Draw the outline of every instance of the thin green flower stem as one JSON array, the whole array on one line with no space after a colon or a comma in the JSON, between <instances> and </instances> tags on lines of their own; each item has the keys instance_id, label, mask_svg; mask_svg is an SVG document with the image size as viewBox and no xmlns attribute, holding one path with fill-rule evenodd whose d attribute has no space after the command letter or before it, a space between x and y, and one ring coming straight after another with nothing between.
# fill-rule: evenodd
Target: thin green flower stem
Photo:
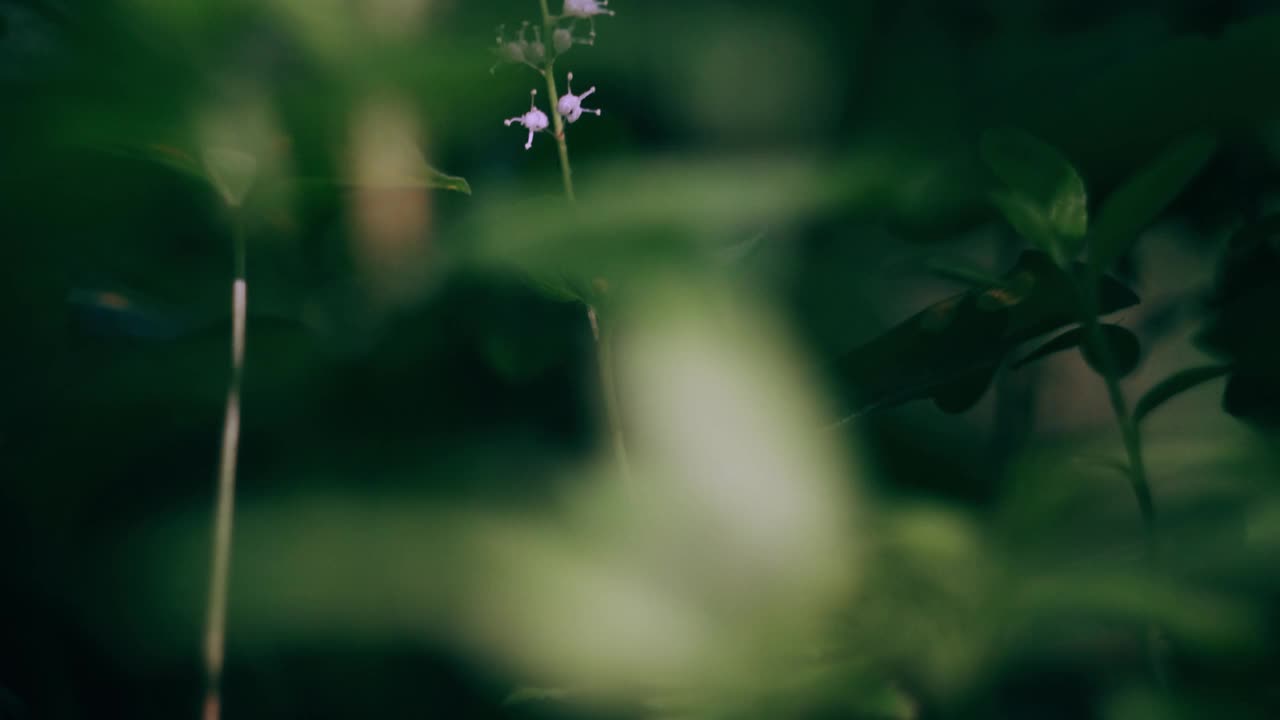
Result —
<instances>
[{"instance_id":1,"label":"thin green flower stem","mask_svg":"<svg viewBox=\"0 0 1280 720\"><path fill-rule=\"evenodd\" d=\"M550 112L562 175L562 179L566 195L571 203L576 201L563 121L557 110L559 98L554 69L555 57L551 57L542 71L547 83L550 105ZM554 19L549 10L547 0L539 0L545 37L550 39L554 30Z\"/></svg>"},{"instance_id":2,"label":"thin green flower stem","mask_svg":"<svg viewBox=\"0 0 1280 720\"><path fill-rule=\"evenodd\" d=\"M595 308L587 305L588 316L597 348L597 361L599 366L601 390L607 418L612 438L612 445L615 457L624 485L630 487L631 481L629 460L622 426L621 413L617 398L611 329L603 324Z\"/></svg>"},{"instance_id":3,"label":"thin green flower stem","mask_svg":"<svg viewBox=\"0 0 1280 720\"><path fill-rule=\"evenodd\" d=\"M228 382L215 506L214 533L205 631L204 654L206 692L202 716L204 720L219 720L221 705L221 680L224 663L228 585L230 568L236 474L241 422L240 405L243 376L247 311L246 242L242 218L238 208L232 208L234 268L232 284L232 317L230 375Z\"/></svg>"},{"instance_id":4,"label":"thin green flower stem","mask_svg":"<svg viewBox=\"0 0 1280 720\"><path fill-rule=\"evenodd\" d=\"M620 475L625 485L630 485L630 466L621 419L620 407L617 396L613 352L613 342L611 330L604 326L596 307L587 303L587 314L596 346L600 381L600 387L613 448ZM570 203L575 204L576 200L563 120L557 111L559 97L554 68L555 58L551 57L542 71L547 83L551 115L565 193ZM539 0L542 19L544 36L550 39L553 35L556 18L550 12L547 0Z\"/></svg>"},{"instance_id":5,"label":"thin green flower stem","mask_svg":"<svg viewBox=\"0 0 1280 720\"><path fill-rule=\"evenodd\" d=\"M1095 348L1111 405L1120 430L1128 462L1127 473L1142 516L1147 559L1150 564L1157 561L1156 511L1146 472L1139 429L1130 411L1118 378L1115 359L1102 331L1097 316L1099 310L1097 298L1100 285L1100 269L1088 262L1083 284L1069 272L1075 287L1085 326L1087 343ZM1162 630L1158 622L1153 621L1148 624L1145 640L1146 658L1149 671L1157 687L1167 689L1169 685L1167 655Z\"/></svg>"},{"instance_id":6,"label":"thin green flower stem","mask_svg":"<svg viewBox=\"0 0 1280 720\"><path fill-rule=\"evenodd\" d=\"M1155 537L1156 511L1146 472L1139 429L1130 411L1118 378L1114 356L1103 334L1097 316L1098 309L1097 298L1099 283L1099 272L1091 267L1087 271L1083 285L1076 280L1077 294L1080 302L1088 341L1097 353L1110 402L1120 431L1128 462L1128 476L1142 516L1149 553L1155 553Z\"/></svg>"}]
</instances>

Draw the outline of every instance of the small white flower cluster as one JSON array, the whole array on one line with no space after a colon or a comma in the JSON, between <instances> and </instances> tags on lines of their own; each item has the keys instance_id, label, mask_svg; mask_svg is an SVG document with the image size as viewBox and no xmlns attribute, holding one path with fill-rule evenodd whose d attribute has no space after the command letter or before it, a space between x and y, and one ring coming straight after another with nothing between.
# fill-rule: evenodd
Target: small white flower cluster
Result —
<instances>
[{"instance_id":1,"label":"small white flower cluster","mask_svg":"<svg viewBox=\"0 0 1280 720\"><path fill-rule=\"evenodd\" d=\"M496 53L500 63L525 64L544 74L551 72L554 60L567 52L576 44L593 45L595 40L594 17L602 15L613 16L615 11L607 9L608 0L564 0L562 14L549 19L548 28L551 32L552 45L549 50L543 41L543 28L532 26L533 38L529 38L531 22L523 22L519 30L511 39L507 38L504 25L498 28ZM594 85L580 95L575 95L571 88L573 73L567 75L566 93L557 100L555 111L569 123L575 123L584 112L601 116L601 110L583 107L581 102L596 91ZM547 114L536 107L536 89L531 92L531 108L522 115L504 120L506 126L519 125L527 129L529 134L524 149L531 149L534 133L547 131L550 121ZM578 24L585 19L590 29L585 37L578 34Z\"/></svg>"}]
</instances>

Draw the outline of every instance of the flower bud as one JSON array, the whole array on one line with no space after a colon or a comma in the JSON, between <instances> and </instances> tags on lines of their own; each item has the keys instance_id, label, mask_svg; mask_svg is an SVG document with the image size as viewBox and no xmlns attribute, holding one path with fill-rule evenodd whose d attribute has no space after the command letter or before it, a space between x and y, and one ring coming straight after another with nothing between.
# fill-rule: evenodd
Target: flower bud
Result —
<instances>
[{"instance_id":1,"label":"flower bud","mask_svg":"<svg viewBox=\"0 0 1280 720\"><path fill-rule=\"evenodd\" d=\"M541 28L535 27L534 30L535 38L533 42L527 44L524 49L524 60L535 67L540 67L546 63L547 57L546 47L542 41Z\"/></svg>"},{"instance_id":2,"label":"flower bud","mask_svg":"<svg viewBox=\"0 0 1280 720\"><path fill-rule=\"evenodd\" d=\"M557 55L563 54L570 50L575 43L571 30L567 28L561 27L555 30L552 36L554 49Z\"/></svg>"}]
</instances>

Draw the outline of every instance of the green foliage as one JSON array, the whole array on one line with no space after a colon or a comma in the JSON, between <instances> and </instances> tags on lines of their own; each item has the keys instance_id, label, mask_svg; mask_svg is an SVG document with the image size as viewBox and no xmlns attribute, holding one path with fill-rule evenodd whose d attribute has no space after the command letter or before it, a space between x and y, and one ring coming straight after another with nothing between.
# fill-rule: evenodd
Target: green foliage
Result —
<instances>
[{"instance_id":1,"label":"green foliage","mask_svg":"<svg viewBox=\"0 0 1280 720\"><path fill-rule=\"evenodd\" d=\"M1076 321L1073 281L1041 251L1025 251L1014 266L991 287L978 288L943 299L867 343L837 359L833 372L850 384L851 408L854 413L930 397L946 413L966 410L981 397L1002 360L1018 345ZM1098 293L1099 314L1104 315L1136 304L1138 299L1126 286L1104 275ZM1136 364L1137 351L1130 333L1117 329L1126 360ZM1083 273L1083 267L1076 263L1070 272ZM1075 346L1077 340L1056 349Z\"/></svg>"},{"instance_id":2,"label":"green foliage","mask_svg":"<svg viewBox=\"0 0 1280 720\"><path fill-rule=\"evenodd\" d=\"M1280 217L1275 216L1280 96L1263 79L1280 61L1280 17L1257 3L1146 2L1142 13L1099 0L1046 3L619 3L594 42L556 60L605 111L570 128L578 204L564 202L554 142L542 135L526 153L501 125L543 81L521 66L487 74L494 25L541 17L538 3L302 1L204 3L0 0L0 233L0 322L6 329L0 374L0 564L6 569L0 637L0 715L65 718L190 716L199 703L199 655L218 438L228 378L233 216L247 237L248 321L223 715L227 717L792 718L1277 717L1280 514L1275 426L1280 426ZM1098 322L1110 354L1109 378L1081 370L1101 365L1083 330ZM617 409L632 471L616 466L610 410ZM1050 356L1080 372L1004 372ZM584 302L606 320L611 354L596 343ZM616 408L605 402L604 354L616 380ZM1139 477L1149 485L1154 523L1145 519Z\"/></svg>"},{"instance_id":3,"label":"green foliage","mask_svg":"<svg viewBox=\"0 0 1280 720\"><path fill-rule=\"evenodd\" d=\"M993 192L992 199L1013 227L1032 244L1051 255L1061 266L1073 259L1083 247L1088 224L1087 205L1084 183L1074 167L1054 148L1024 131L1013 129L988 130L981 139L981 153L986 164L1010 190Z\"/></svg>"},{"instance_id":4,"label":"green foliage","mask_svg":"<svg viewBox=\"0 0 1280 720\"><path fill-rule=\"evenodd\" d=\"M1135 422L1140 422L1153 411L1178 395L1202 384L1219 378L1229 373L1232 369L1230 365L1211 365L1185 369L1170 376L1153 387L1145 393L1135 406L1133 416Z\"/></svg>"},{"instance_id":5,"label":"green foliage","mask_svg":"<svg viewBox=\"0 0 1280 720\"><path fill-rule=\"evenodd\" d=\"M1098 213L1089 238L1089 260L1100 269L1108 267L1132 247L1141 231L1158 217L1178 195L1200 172L1212 156L1218 144L1213 135L1199 134L1178 142L1137 173L1107 197Z\"/></svg>"},{"instance_id":6,"label":"green foliage","mask_svg":"<svg viewBox=\"0 0 1280 720\"><path fill-rule=\"evenodd\" d=\"M1016 369L1056 353L1079 347L1090 366L1100 373L1104 372L1098 353L1087 341L1087 333L1084 327L1077 327L1060 334L1037 348L1021 359L1012 364L1012 368ZM1140 358L1140 344L1138 338L1132 331L1117 325L1100 323L1099 328L1104 339L1108 346L1115 364L1114 371L1120 377L1128 375L1137 368Z\"/></svg>"}]
</instances>

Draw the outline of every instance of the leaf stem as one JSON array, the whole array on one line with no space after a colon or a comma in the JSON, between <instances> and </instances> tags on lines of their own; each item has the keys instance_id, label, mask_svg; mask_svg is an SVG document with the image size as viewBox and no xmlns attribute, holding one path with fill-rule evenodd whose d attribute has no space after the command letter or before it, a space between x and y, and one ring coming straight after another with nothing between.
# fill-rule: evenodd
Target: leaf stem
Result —
<instances>
[{"instance_id":1,"label":"leaf stem","mask_svg":"<svg viewBox=\"0 0 1280 720\"><path fill-rule=\"evenodd\" d=\"M604 327L596 307L587 303L587 314L596 346L601 390L614 451L620 474L625 484L630 485L630 469L624 434L622 429L620 408L617 396L613 358L612 335L609 328ZM554 67L555 59L553 55L548 61L542 72L546 80L549 99L551 116L565 194L571 204L577 203L563 120L557 110L559 99ZM547 0L539 0L544 36L552 38L556 18L550 12Z\"/></svg>"},{"instance_id":2,"label":"leaf stem","mask_svg":"<svg viewBox=\"0 0 1280 720\"><path fill-rule=\"evenodd\" d=\"M554 69L555 58L551 57L542 71L546 80L550 104L550 112L559 159L565 193L571 203L576 201L563 121L557 110L559 98ZM554 30L554 19L549 10L547 0L539 0L542 17L544 36L550 39Z\"/></svg>"},{"instance_id":3,"label":"leaf stem","mask_svg":"<svg viewBox=\"0 0 1280 720\"><path fill-rule=\"evenodd\" d=\"M588 317L596 344L602 396L611 433L614 453L624 485L629 487L631 483L629 460L622 426L620 409L616 389L611 329L603 324L595 308L587 305Z\"/></svg>"},{"instance_id":4,"label":"leaf stem","mask_svg":"<svg viewBox=\"0 0 1280 720\"><path fill-rule=\"evenodd\" d=\"M1147 561L1154 564L1157 560L1156 511L1146 472L1138 424L1128 408L1127 402L1119 382L1114 356L1097 319L1100 269L1090 261L1084 270L1085 278L1083 285L1070 270L1070 265L1064 270L1070 276L1078 297L1086 330L1087 342L1095 348L1110 401L1121 435L1128 461L1127 473L1142 515ZM1148 625L1145 641L1146 658L1149 670L1157 686L1163 689L1168 688L1167 656L1162 630L1157 622L1153 621Z\"/></svg>"},{"instance_id":5,"label":"leaf stem","mask_svg":"<svg viewBox=\"0 0 1280 720\"><path fill-rule=\"evenodd\" d=\"M234 271L232 282L232 319L230 373L227 390L215 506L214 533L205 631L204 654L206 691L202 720L216 720L220 717L222 669L224 664L228 584L230 567L237 461L241 426L240 403L243 376L247 311L246 242L242 216L238 208L232 208Z\"/></svg>"},{"instance_id":6,"label":"leaf stem","mask_svg":"<svg viewBox=\"0 0 1280 720\"><path fill-rule=\"evenodd\" d=\"M1120 431L1128 462L1128 476L1143 519L1149 553L1154 553L1156 511L1146 472L1138 426L1129 410L1127 402L1119 382L1114 355L1102 332L1097 316L1098 306L1099 271L1090 264L1085 271L1085 280L1083 285L1073 277L1082 312L1088 343L1094 347L1099 360L1110 403Z\"/></svg>"}]
</instances>

